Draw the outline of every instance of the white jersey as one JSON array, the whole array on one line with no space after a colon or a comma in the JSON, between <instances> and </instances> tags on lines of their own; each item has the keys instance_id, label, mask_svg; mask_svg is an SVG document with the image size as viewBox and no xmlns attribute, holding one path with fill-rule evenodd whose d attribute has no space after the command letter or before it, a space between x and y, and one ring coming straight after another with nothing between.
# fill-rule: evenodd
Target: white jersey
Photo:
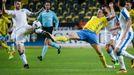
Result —
<instances>
[{"instance_id":1,"label":"white jersey","mask_svg":"<svg viewBox=\"0 0 134 75\"><path fill-rule=\"evenodd\" d=\"M116 45L117 48L120 48L120 52L122 52L122 50L126 50L127 47L129 43L131 43L132 38L133 40L133 31L131 26L126 34L126 36L122 42L122 37L124 37L124 34L126 30L127 26L127 22L130 18L129 12L128 12L126 8L123 8L120 13L119 19L121 30L119 38Z\"/></svg>"},{"instance_id":2,"label":"white jersey","mask_svg":"<svg viewBox=\"0 0 134 75\"><path fill-rule=\"evenodd\" d=\"M26 9L21 9L19 10L7 10L7 14L10 15L12 15L16 26L16 29L18 29L26 25L28 25L27 19L27 15L31 15L33 13Z\"/></svg>"},{"instance_id":3,"label":"white jersey","mask_svg":"<svg viewBox=\"0 0 134 75\"><path fill-rule=\"evenodd\" d=\"M129 13L126 8L123 8L120 13L119 19L121 30L121 32L125 32L127 24L128 19L130 19L130 17ZM133 31L131 26L129 30L130 32Z\"/></svg>"},{"instance_id":4,"label":"white jersey","mask_svg":"<svg viewBox=\"0 0 134 75\"><path fill-rule=\"evenodd\" d=\"M105 37L110 39L107 39L106 43L109 44L111 41L112 40L116 41L118 39L116 37L119 35L114 35L115 31L110 31L110 29L114 28L116 24L118 21L118 16L115 17L111 20L109 21L106 27L107 35L107 37Z\"/></svg>"},{"instance_id":5,"label":"white jersey","mask_svg":"<svg viewBox=\"0 0 134 75\"><path fill-rule=\"evenodd\" d=\"M110 29L115 27L115 26L118 21L118 17L117 16L115 17L111 20L109 21L107 27L106 25L106 29L110 32L111 32Z\"/></svg>"},{"instance_id":6,"label":"white jersey","mask_svg":"<svg viewBox=\"0 0 134 75\"><path fill-rule=\"evenodd\" d=\"M29 26L27 20L27 15L31 15L33 13L31 12L26 9L21 9L19 10L7 10L7 14L10 15L14 16L13 17L13 26L14 24L13 28L14 26L13 31L11 35L11 39L16 41L16 43L25 42L25 32L27 32L27 30L31 28L30 24Z\"/></svg>"}]
</instances>

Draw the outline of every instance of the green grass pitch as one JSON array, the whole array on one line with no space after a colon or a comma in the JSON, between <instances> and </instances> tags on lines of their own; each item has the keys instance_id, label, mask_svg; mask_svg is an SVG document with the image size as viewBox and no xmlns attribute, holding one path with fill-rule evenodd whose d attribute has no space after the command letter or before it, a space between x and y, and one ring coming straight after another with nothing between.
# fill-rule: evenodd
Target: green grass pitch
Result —
<instances>
[{"instance_id":1,"label":"green grass pitch","mask_svg":"<svg viewBox=\"0 0 134 75\"><path fill-rule=\"evenodd\" d=\"M39 61L37 58L37 56L41 54L41 48L26 48L26 53L29 65L30 65L30 69L25 69L23 68L23 64L17 52L14 58L15 59L10 60L6 59L8 58L8 56L6 52L3 48L0 48L0 75L134 75L134 69L131 69L130 66L130 59L126 58L125 57L126 68L127 66L128 73L123 74L119 74L115 73L119 70L119 67L118 67L115 69L109 69L103 68L103 67L100 61L98 56L95 51L91 48L62 48L62 51L60 55L58 55L56 49L52 48L49 48L49 49L44 60L43 61ZM112 64L111 60L109 56L103 48L103 51L106 57L108 63L111 64ZM127 49L130 53L134 54L134 50L133 48L129 48Z\"/></svg>"}]
</instances>

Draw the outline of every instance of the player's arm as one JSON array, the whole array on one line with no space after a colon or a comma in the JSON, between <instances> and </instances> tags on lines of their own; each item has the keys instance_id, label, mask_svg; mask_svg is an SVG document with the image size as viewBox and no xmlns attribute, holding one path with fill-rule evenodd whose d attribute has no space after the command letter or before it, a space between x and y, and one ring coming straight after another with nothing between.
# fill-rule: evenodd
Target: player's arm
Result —
<instances>
[{"instance_id":1,"label":"player's arm","mask_svg":"<svg viewBox=\"0 0 134 75\"><path fill-rule=\"evenodd\" d=\"M37 15L44 10L43 6L38 12L33 12L32 15L36 16Z\"/></svg>"},{"instance_id":2,"label":"player's arm","mask_svg":"<svg viewBox=\"0 0 134 75\"><path fill-rule=\"evenodd\" d=\"M119 23L116 23L115 27L111 28L110 31L114 31L115 30L120 29L120 27Z\"/></svg>"},{"instance_id":3,"label":"player's arm","mask_svg":"<svg viewBox=\"0 0 134 75\"><path fill-rule=\"evenodd\" d=\"M2 0L2 7L3 13L7 13L5 5L6 1L7 0Z\"/></svg>"},{"instance_id":4,"label":"player's arm","mask_svg":"<svg viewBox=\"0 0 134 75\"><path fill-rule=\"evenodd\" d=\"M55 24L55 28L58 29L59 23L59 21L55 13L54 14L54 18L53 16Z\"/></svg>"},{"instance_id":5,"label":"player's arm","mask_svg":"<svg viewBox=\"0 0 134 75\"><path fill-rule=\"evenodd\" d=\"M14 11L10 10L6 10L6 7L5 6L6 0L2 0L2 7L3 13L14 16L15 15Z\"/></svg>"},{"instance_id":6,"label":"player's arm","mask_svg":"<svg viewBox=\"0 0 134 75\"><path fill-rule=\"evenodd\" d=\"M41 24L42 22L42 13L40 13L37 18L37 19Z\"/></svg>"},{"instance_id":7,"label":"player's arm","mask_svg":"<svg viewBox=\"0 0 134 75\"><path fill-rule=\"evenodd\" d=\"M111 10L111 14L109 15L108 15L107 19L108 21L114 18L115 16L115 12L113 7L113 3L111 3L113 2L109 3L109 6Z\"/></svg>"},{"instance_id":8,"label":"player's arm","mask_svg":"<svg viewBox=\"0 0 134 75\"><path fill-rule=\"evenodd\" d=\"M27 13L28 16L35 16L40 15L38 14L44 10L44 8L42 8L37 12L32 12L26 9L25 9Z\"/></svg>"},{"instance_id":9,"label":"player's arm","mask_svg":"<svg viewBox=\"0 0 134 75\"><path fill-rule=\"evenodd\" d=\"M127 33L129 30L131 26L131 22L129 12L126 10L125 10L122 12L121 13L124 17L127 23L126 24L126 29L121 40L121 44L123 42L124 38L125 38Z\"/></svg>"},{"instance_id":10,"label":"player's arm","mask_svg":"<svg viewBox=\"0 0 134 75\"><path fill-rule=\"evenodd\" d=\"M116 16L115 18L115 22L114 20L115 24L114 27L110 29L110 31L114 31L115 30L120 29L120 24L119 23L118 16Z\"/></svg>"}]
</instances>

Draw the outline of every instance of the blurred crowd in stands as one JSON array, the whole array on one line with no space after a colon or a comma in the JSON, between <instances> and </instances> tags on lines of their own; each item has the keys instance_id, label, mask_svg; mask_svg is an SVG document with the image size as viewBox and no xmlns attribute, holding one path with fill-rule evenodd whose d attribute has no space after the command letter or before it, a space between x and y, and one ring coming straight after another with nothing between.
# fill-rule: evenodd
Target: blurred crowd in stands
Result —
<instances>
[{"instance_id":1,"label":"blurred crowd in stands","mask_svg":"<svg viewBox=\"0 0 134 75\"><path fill-rule=\"evenodd\" d=\"M60 21L60 23L74 23L80 25L80 27L81 27L89 20L92 15L96 15L97 9L102 5L107 4L112 1L114 1L115 3L115 9L118 14L118 10L119 10L116 5L116 3L118 0L51 0L52 2L52 8L51 8L57 15ZM39 10L39 9L43 7L43 4L45 0L23 0L21 1L25 4L23 4L23 8L26 8L33 12L35 12ZM7 7L11 7L7 9L11 9L14 8L10 6L12 5L13 7L13 4L14 0L7 0ZM37 17L32 17L34 18L29 18L33 20ZM134 2L134 0L131 1Z\"/></svg>"}]
</instances>

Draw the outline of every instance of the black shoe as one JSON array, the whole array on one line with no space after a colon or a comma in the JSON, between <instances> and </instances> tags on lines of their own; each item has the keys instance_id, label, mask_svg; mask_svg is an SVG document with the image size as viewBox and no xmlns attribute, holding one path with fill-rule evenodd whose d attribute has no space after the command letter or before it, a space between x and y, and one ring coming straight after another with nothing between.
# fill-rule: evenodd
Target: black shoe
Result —
<instances>
[{"instance_id":1,"label":"black shoe","mask_svg":"<svg viewBox=\"0 0 134 75\"><path fill-rule=\"evenodd\" d=\"M42 56L38 56L37 58L41 61L42 61Z\"/></svg>"},{"instance_id":2,"label":"black shoe","mask_svg":"<svg viewBox=\"0 0 134 75\"><path fill-rule=\"evenodd\" d=\"M116 67L117 66L120 65L118 61L119 60L112 60L112 61Z\"/></svg>"},{"instance_id":3,"label":"black shoe","mask_svg":"<svg viewBox=\"0 0 134 75\"><path fill-rule=\"evenodd\" d=\"M29 69L29 65L28 64L24 64L24 68L27 69Z\"/></svg>"},{"instance_id":4,"label":"black shoe","mask_svg":"<svg viewBox=\"0 0 134 75\"><path fill-rule=\"evenodd\" d=\"M61 50L61 46L60 46L57 52L58 52L59 55L61 52L60 48Z\"/></svg>"},{"instance_id":5,"label":"black shoe","mask_svg":"<svg viewBox=\"0 0 134 75\"><path fill-rule=\"evenodd\" d=\"M133 65L134 61L134 60L131 60L131 65Z\"/></svg>"}]
</instances>

